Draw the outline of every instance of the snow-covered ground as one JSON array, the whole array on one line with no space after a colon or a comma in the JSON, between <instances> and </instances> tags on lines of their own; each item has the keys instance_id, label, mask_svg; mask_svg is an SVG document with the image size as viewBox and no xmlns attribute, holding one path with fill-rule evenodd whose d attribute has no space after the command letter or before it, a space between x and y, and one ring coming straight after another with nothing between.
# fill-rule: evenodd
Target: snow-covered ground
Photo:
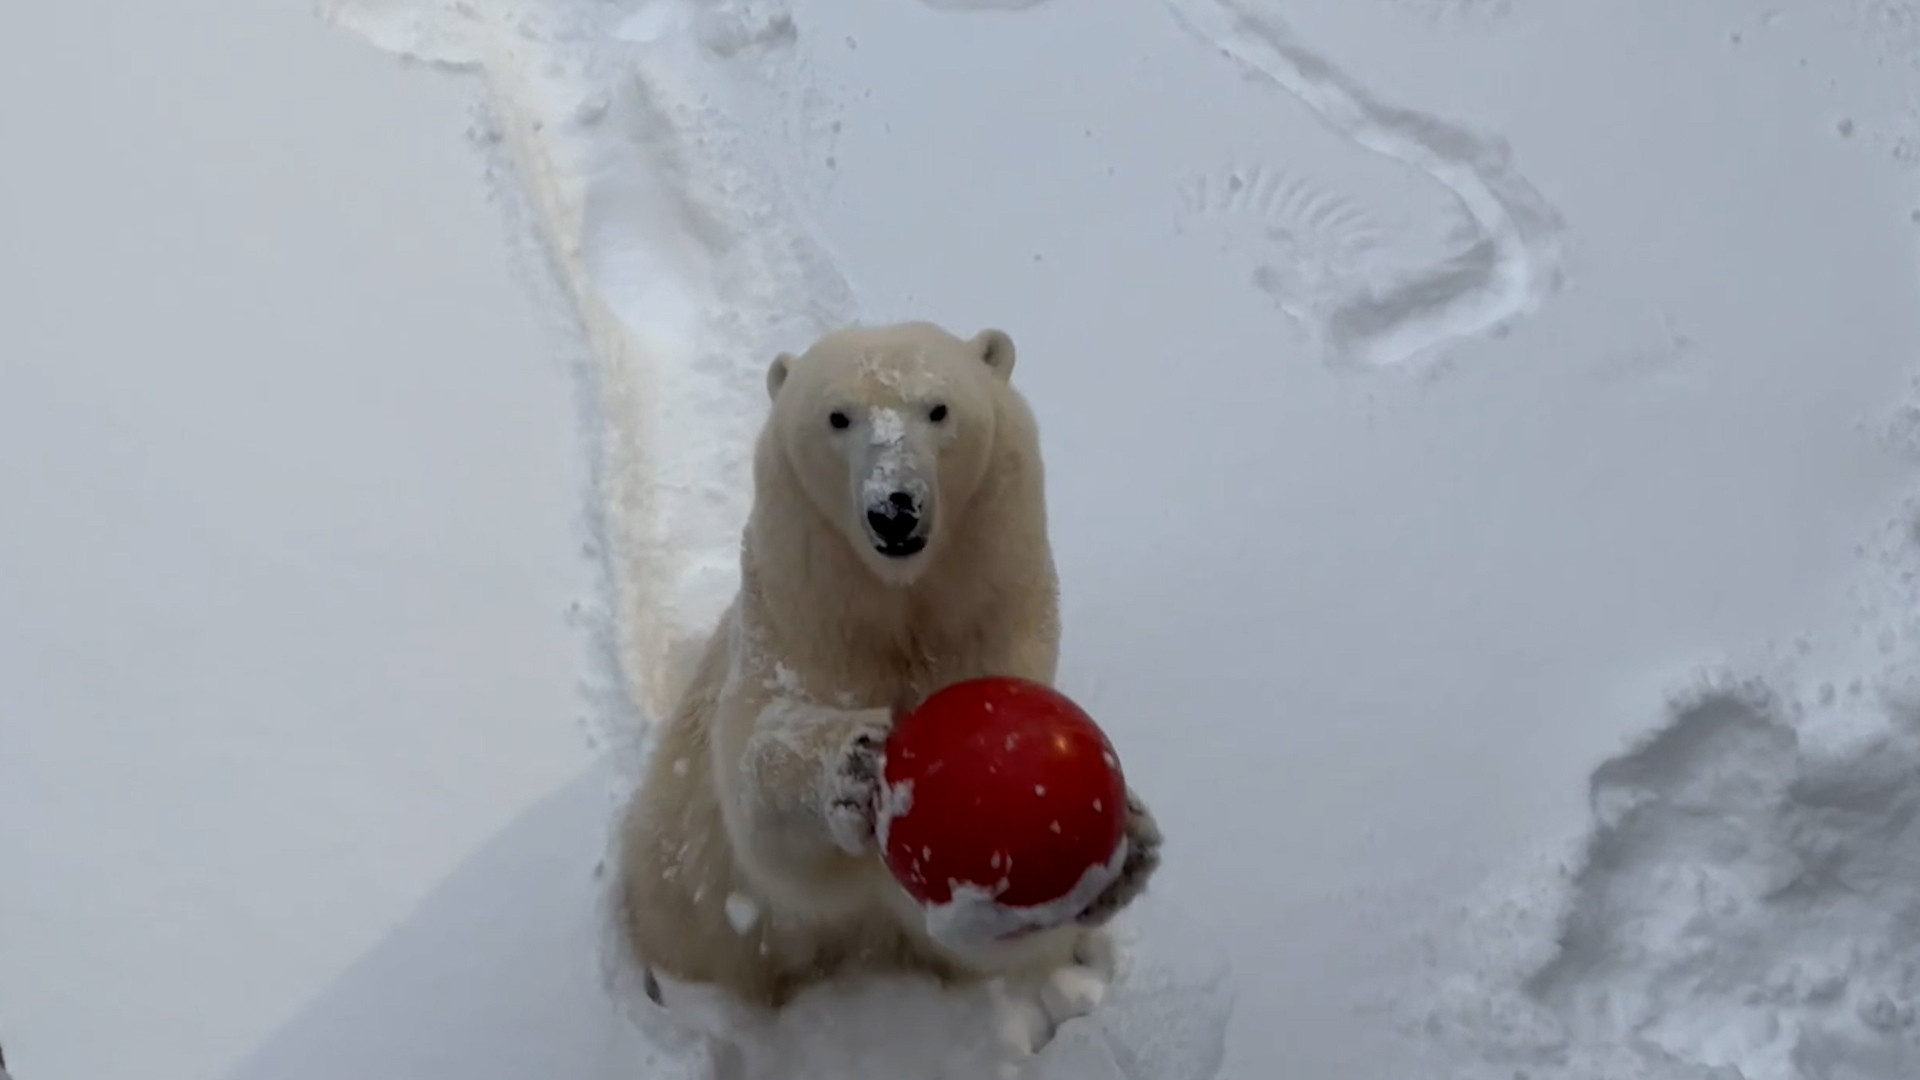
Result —
<instances>
[{"instance_id":1,"label":"snow-covered ground","mask_svg":"<svg viewBox=\"0 0 1920 1080\"><path fill-rule=\"evenodd\" d=\"M995 1075L989 1000L891 983L833 988L716 1049L639 1002L605 970L600 855L677 660L726 600L765 362L837 322L915 317L1011 331L1044 433L1066 620L1063 685L1105 724L1169 836L1155 891L1124 920L1124 963L1104 1005L1025 1065L1034 1078L1907 1080L1920 1072L1920 175L1920 7L1901 0L1577 0L791 0L333 0L321 13L223 0L37 6L0 47L11 168L0 174L0 781L0 1041L15 1079L850 1078Z\"/></svg>"}]
</instances>

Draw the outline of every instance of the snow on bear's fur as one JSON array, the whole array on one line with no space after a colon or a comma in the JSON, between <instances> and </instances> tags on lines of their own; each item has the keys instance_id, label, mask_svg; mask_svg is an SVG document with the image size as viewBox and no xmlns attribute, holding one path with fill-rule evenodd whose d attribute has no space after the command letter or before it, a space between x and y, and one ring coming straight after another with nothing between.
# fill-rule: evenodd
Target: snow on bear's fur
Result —
<instances>
[{"instance_id":1,"label":"snow on bear's fur","mask_svg":"<svg viewBox=\"0 0 1920 1080\"><path fill-rule=\"evenodd\" d=\"M782 353L766 372L771 407L754 449L754 501L743 535L740 585L659 737L620 832L619 916L628 949L643 971L717 986L753 1004L778 1006L807 985L851 968L927 972L947 981L1054 970L1105 947L1097 929L1142 891L1158 863L1159 833L1145 805L1129 796L1128 852L1118 878L1071 924L965 950L930 939L922 912L885 870L874 837L881 746L894 717L946 684L982 675L1013 675L1052 684L1060 630L1037 426L1026 402L1009 381L1016 353L1006 333L988 329L965 341L928 322L830 332L799 357Z\"/></svg>"}]
</instances>

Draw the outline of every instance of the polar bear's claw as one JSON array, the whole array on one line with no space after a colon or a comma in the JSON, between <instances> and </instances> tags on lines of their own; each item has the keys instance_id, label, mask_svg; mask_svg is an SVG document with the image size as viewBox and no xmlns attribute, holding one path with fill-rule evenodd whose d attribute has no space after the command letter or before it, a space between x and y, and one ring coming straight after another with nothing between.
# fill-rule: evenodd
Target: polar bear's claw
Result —
<instances>
[{"instance_id":1,"label":"polar bear's claw","mask_svg":"<svg viewBox=\"0 0 1920 1080\"><path fill-rule=\"evenodd\" d=\"M826 816L829 833L836 846L852 856L864 853L873 841L879 803L885 729L876 725L857 730L837 759L827 779L829 793Z\"/></svg>"}]
</instances>

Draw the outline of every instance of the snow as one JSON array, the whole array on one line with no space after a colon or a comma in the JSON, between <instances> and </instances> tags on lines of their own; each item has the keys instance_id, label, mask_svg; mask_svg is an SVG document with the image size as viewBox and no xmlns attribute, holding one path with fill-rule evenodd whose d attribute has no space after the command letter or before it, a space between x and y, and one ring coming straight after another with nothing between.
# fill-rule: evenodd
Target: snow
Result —
<instances>
[{"instance_id":1,"label":"snow","mask_svg":"<svg viewBox=\"0 0 1920 1080\"><path fill-rule=\"evenodd\" d=\"M1117 975L1100 970L1097 964L1044 977L989 984L985 993L955 997L925 982L866 978L796 1000L778 1021L747 1013L696 988L663 983L664 999L681 1016L674 1028L649 1027L654 1043L602 1075L745 1078L926 1076L945 1080L1014 1076L1151 1076L1190 1080L1219 1075L1220 1014L1227 1001L1218 960L1193 961L1175 978L1128 966L1116 957ZM1091 1006L1093 1011L1052 1031L1053 1017ZM1043 1038L1047 1042L1039 1055L1021 1052ZM366 1056L368 1067L383 1067L380 1057ZM709 1035L725 1032L724 1050ZM1130 951L1140 955L1145 943L1133 942Z\"/></svg>"},{"instance_id":2,"label":"snow","mask_svg":"<svg viewBox=\"0 0 1920 1080\"><path fill-rule=\"evenodd\" d=\"M1000 902L1014 870L1010 860L1002 870L1004 875L989 886L952 879L948 880L948 901L927 905L924 924L931 939L962 949L982 946L1030 930L1062 925L1086 909L1119 876L1129 850L1124 836L1106 862L1090 865L1070 889L1054 900L1026 906ZM906 879L922 883L917 859ZM931 861L935 854L928 850L921 858Z\"/></svg>"},{"instance_id":3,"label":"snow","mask_svg":"<svg viewBox=\"0 0 1920 1080\"><path fill-rule=\"evenodd\" d=\"M1808 643L1747 672L1709 670L1674 691L1661 725L1590 773L1591 828L1551 890L1505 882L1487 886L1465 923L1452 927L1427 1023L1456 1061L1454 1076L1504 1076L1517 1068L1545 1077L1897 1077L1920 1071L1920 1032L1914 1029L1914 1001L1920 993L1920 835L1920 679L1911 645L1920 629L1920 502L1909 502L1884 535L1864 547L1870 561L1852 634L1835 636L1825 648Z\"/></svg>"},{"instance_id":4,"label":"snow","mask_svg":"<svg viewBox=\"0 0 1920 1080\"><path fill-rule=\"evenodd\" d=\"M734 893L726 897L725 910L730 924L738 933L746 933L759 919L759 909L752 899L742 894Z\"/></svg>"},{"instance_id":5,"label":"snow","mask_svg":"<svg viewBox=\"0 0 1920 1080\"><path fill-rule=\"evenodd\" d=\"M226 0L32 7L0 47L0 109L18 167L1 176L0 327L0 739L0 1044L15 1078L328 1078L1031 1076L1059 1080L1260 1076L1904 1080L1920 1069L1920 836L1920 305L1920 10L1903 0L1666 3L1506 0L825 3L815 0L330 0L322 15ZM1112 963L968 994L899 979L852 980L766 1018L676 988L663 1011L608 967L606 832L693 648L728 600L768 362L853 318L1008 329L1046 442L1051 523L1065 593L1062 686L1105 726L1168 837L1154 889L1121 919Z\"/></svg>"}]
</instances>

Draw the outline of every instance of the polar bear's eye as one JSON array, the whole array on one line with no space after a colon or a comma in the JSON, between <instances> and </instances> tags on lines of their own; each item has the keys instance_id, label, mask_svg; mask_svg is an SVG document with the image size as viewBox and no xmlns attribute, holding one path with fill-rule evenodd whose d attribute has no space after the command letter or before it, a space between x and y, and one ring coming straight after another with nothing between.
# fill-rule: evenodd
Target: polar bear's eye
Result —
<instances>
[{"instance_id":1,"label":"polar bear's eye","mask_svg":"<svg viewBox=\"0 0 1920 1080\"><path fill-rule=\"evenodd\" d=\"M836 429L847 429L850 425L850 418L843 412L837 410L830 413L829 417L829 421L832 427Z\"/></svg>"},{"instance_id":2,"label":"polar bear's eye","mask_svg":"<svg viewBox=\"0 0 1920 1080\"><path fill-rule=\"evenodd\" d=\"M937 423L944 421L948 414L948 407L944 404L937 404L929 412L929 418L932 422Z\"/></svg>"}]
</instances>

